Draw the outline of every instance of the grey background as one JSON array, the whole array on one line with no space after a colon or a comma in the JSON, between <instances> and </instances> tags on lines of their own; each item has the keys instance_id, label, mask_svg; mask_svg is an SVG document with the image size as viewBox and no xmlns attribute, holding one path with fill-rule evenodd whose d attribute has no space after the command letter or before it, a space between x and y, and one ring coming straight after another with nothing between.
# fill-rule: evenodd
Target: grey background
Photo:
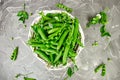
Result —
<instances>
[{"instance_id":1,"label":"grey background","mask_svg":"<svg viewBox=\"0 0 120 80\"><path fill-rule=\"evenodd\" d=\"M85 45L86 45L84 49L78 56L77 60L77 64L79 68L79 70L70 78L67 80L120 80L120 0L60 0L26 0L25 2L27 6L26 5L26 9L30 14L32 11L33 15L26 21L27 26L28 27L24 28L22 23L18 21L18 17L16 15L18 11L23 9L22 4L23 6L24 0L0 0L0 80L14 80L15 75L19 73L26 74L30 72L34 72L31 74L27 76L35 78L38 80L63 80L66 76L66 69L58 70L50 70L46 69L45 65L36 58L33 54L30 48L25 44L28 38L28 31L30 27L31 23L36 16L40 9L41 10L55 10L59 9L55 7L55 3L61 2L68 6L69 7L73 8L73 10L72 15L78 17L79 19L85 35ZM89 17L93 16L101 11L105 9L106 8L108 8L107 15L108 13L108 20L107 29L111 34L112 35L110 39L105 38L107 37L102 38L100 35L99 29L101 25L95 25L88 29L85 27ZM105 77L101 77L100 73L99 71L96 75L94 72L95 67L101 63L103 61L106 65L107 72ZM18 57L16 61L12 61L10 60L10 56L15 46L19 46L19 53ZM91 45L95 40L99 42L99 46L94 47ZM110 56L111 60L109 63L107 60L108 56L109 58ZM15 38L12 42L11 37ZM18 80L22 80L22 77L18 79Z\"/></svg>"}]
</instances>

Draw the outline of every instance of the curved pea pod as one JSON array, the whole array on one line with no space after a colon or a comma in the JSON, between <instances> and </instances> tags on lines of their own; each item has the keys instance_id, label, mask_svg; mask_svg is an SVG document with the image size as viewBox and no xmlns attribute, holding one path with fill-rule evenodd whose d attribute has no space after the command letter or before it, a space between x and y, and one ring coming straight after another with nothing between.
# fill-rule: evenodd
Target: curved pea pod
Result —
<instances>
[{"instance_id":1,"label":"curved pea pod","mask_svg":"<svg viewBox=\"0 0 120 80\"><path fill-rule=\"evenodd\" d=\"M101 64L95 68L94 72L97 73L101 68L102 70L103 64L103 63Z\"/></svg>"},{"instance_id":2,"label":"curved pea pod","mask_svg":"<svg viewBox=\"0 0 120 80\"><path fill-rule=\"evenodd\" d=\"M68 53L70 48L70 45L66 45L65 48L63 55L62 62L62 63L64 66L67 62Z\"/></svg>"},{"instance_id":3,"label":"curved pea pod","mask_svg":"<svg viewBox=\"0 0 120 80\"><path fill-rule=\"evenodd\" d=\"M102 71L101 75L104 76L105 76L106 72L106 65L104 63L102 67Z\"/></svg>"},{"instance_id":4,"label":"curved pea pod","mask_svg":"<svg viewBox=\"0 0 120 80\"><path fill-rule=\"evenodd\" d=\"M106 24L107 22L107 15L103 10L101 13L100 11L101 18L99 22L99 23Z\"/></svg>"},{"instance_id":5,"label":"curved pea pod","mask_svg":"<svg viewBox=\"0 0 120 80\"><path fill-rule=\"evenodd\" d=\"M55 64L58 60L59 60L63 53L64 48L62 48L62 49L57 56L54 61Z\"/></svg>"},{"instance_id":6,"label":"curved pea pod","mask_svg":"<svg viewBox=\"0 0 120 80\"><path fill-rule=\"evenodd\" d=\"M51 63L50 59L49 58L45 53L40 50L34 50L35 53L39 55L42 59L49 63Z\"/></svg>"},{"instance_id":7,"label":"curved pea pod","mask_svg":"<svg viewBox=\"0 0 120 80\"><path fill-rule=\"evenodd\" d=\"M67 30L65 30L61 37L60 38L60 39L57 46L57 50L59 50L61 47L69 31Z\"/></svg>"},{"instance_id":8,"label":"curved pea pod","mask_svg":"<svg viewBox=\"0 0 120 80\"><path fill-rule=\"evenodd\" d=\"M15 61L17 59L18 51L18 45L14 50L10 58L12 58L10 59Z\"/></svg>"},{"instance_id":9,"label":"curved pea pod","mask_svg":"<svg viewBox=\"0 0 120 80\"><path fill-rule=\"evenodd\" d=\"M51 28L53 29L48 30L48 34L54 33L55 32L59 30L59 28Z\"/></svg>"},{"instance_id":10,"label":"curved pea pod","mask_svg":"<svg viewBox=\"0 0 120 80\"><path fill-rule=\"evenodd\" d=\"M47 38L42 29L41 27L40 29L39 25L37 29L38 31L38 32L42 38L44 40L48 39Z\"/></svg>"},{"instance_id":11,"label":"curved pea pod","mask_svg":"<svg viewBox=\"0 0 120 80\"><path fill-rule=\"evenodd\" d=\"M72 42L73 49L74 47L76 42L78 35L77 37L79 30L79 21L76 17L75 19L74 23L75 21L74 25L75 29L74 27L74 33L73 36L74 34Z\"/></svg>"},{"instance_id":12,"label":"curved pea pod","mask_svg":"<svg viewBox=\"0 0 120 80\"><path fill-rule=\"evenodd\" d=\"M49 52L53 54L57 54L57 51L55 49L49 48L41 48L41 50L45 52Z\"/></svg>"}]
</instances>

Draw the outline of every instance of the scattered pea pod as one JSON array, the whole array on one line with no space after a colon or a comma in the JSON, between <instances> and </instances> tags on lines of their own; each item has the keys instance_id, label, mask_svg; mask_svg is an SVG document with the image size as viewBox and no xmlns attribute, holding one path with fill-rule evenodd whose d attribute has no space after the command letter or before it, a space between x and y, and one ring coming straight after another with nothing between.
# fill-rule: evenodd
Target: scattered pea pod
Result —
<instances>
[{"instance_id":1,"label":"scattered pea pod","mask_svg":"<svg viewBox=\"0 0 120 80\"><path fill-rule=\"evenodd\" d=\"M59 8L66 10L66 11L71 13L72 11L72 9L60 3L59 2L56 6Z\"/></svg>"},{"instance_id":2,"label":"scattered pea pod","mask_svg":"<svg viewBox=\"0 0 120 80\"><path fill-rule=\"evenodd\" d=\"M18 45L14 50L10 58L11 58L11 60L15 61L17 59L18 51Z\"/></svg>"}]
</instances>

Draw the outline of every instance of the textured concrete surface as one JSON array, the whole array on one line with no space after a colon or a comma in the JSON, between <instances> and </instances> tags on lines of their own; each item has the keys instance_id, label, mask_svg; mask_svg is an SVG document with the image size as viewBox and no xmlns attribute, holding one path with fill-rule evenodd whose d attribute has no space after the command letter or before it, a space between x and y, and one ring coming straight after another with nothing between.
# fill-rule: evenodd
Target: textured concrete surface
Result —
<instances>
[{"instance_id":1,"label":"textured concrete surface","mask_svg":"<svg viewBox=\"0 0 120 80\"><path fill-rule=\"evenodd\" d=\"M73 8L73 10L72 15L78 17L79 19L85 35L85 45L86 45L83 51L78 56L77 60L77 64L79 68L79 70L70 78L67 80L120 80L120 0L24 0L0 0L0 80L14 80L15 75L19 73L26 74L32 72L34 72L31 74L27 76L35 78L38 80L63 80L66 76L66 69L58 70L50 70L46 69L45 65L36 58L33 54L30 48L25 44L28 38L28 31L30 27L31 23L36 16L40 9L41 10L58 10L55 6L56 3L61 2L66 5L72 8ZM112 35L110 39L102 38L100 35L99 29L101 25L95 25L88 29L85 27L89 17L93 16L101 11L105 9L106 8L108 8L107 15L108 13L108 20L107 29L111 34ZM24 2L27 4L26 10L30 13L32 12L33 14L26 22L27 26L28 27L24 28L22 23L18 21L18 17L16 16L17 12L23 8L22 6ZM100 72L96 74L94 72L95 67L101 63L103 61L106 65L107 72L105 77L100 76ZM18 57L16 61L11 61L10 58L11 53L16 46L19 46L19 52ZM99 42L99 45L95 47L92 46L92 44L95 40ZM107 60L108 57L112 59L109 63ZM11 36L12 37L16 38L13 40L11 40ZM17 79L19 80L23 80L22 77Z\"/></svg>"}]
</instances>

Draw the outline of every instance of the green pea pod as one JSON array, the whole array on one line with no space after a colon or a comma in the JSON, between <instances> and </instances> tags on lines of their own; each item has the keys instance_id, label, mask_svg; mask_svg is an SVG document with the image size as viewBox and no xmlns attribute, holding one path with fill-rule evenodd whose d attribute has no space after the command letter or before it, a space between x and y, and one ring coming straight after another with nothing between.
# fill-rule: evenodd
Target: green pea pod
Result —
<instances>
[{"instance_id":1,"label":"green pea pod","mask_svg":"<svg viewBox=\"0 0 120 80\"><path fill-rule=\"evenodd\" d=\"M33 78L32 78L24 77L24 80L37 80Z\"/></svg>"},{"instance_id":2,"label":"green pea pod","mask_svg":"<svg viewBox=\"0 0 120 80\"><path fill-rule=\"evenodd\" d=\"M57 46L57 50L59 50L61 47L69 31L67 30L65 30L61 37L60 38L60 39Z\"/></svg>"},{"instance_id":3,"label":"green pea pod","mask_svg":"<svg viewBox=\"0 0 120 80\"><path fill-rule=\"evenodd\" d=\"M74 37L73 35L72 46L74 47L77 39L77 35L79 30L79 21L76 17L75 19L74 28L75 26L74 31L74 35L73 33Z\"/></svg>"},{"instance_id":4,"label":"green pea pod","mask_svg":"<svg viewBox=\"0 0 120 80\"><path fill-rule=\"evenodd\" d=\"M64 29L65 25L64 24L61 28L52 34L49 35L48 38L51 39Z\"/></svg>"},{"instance_id":5,"label":"green pea pod","mask_svg":"<svg viewBox=\"0 0 120 80\"><path fill-rule=\"evenodd\" d=\"M64 48L62 48L62 49L57 56L54 61L55 64L58 60L59 60L63 53Z\"/></svg>"},{"instance_id":6,"label":"green pea pod","mask_svg":"<svg viewBox=\"0 0 120 80\"><path fill-rule=\"evenodd\" d=\"M99 69L102 69L103 65L103 64L104 63L101 64L95 68L94 72L96 73L101 70Z\"/></svg>"},{"instance_id":7,"label":"green pea pod","mask_svg":"<svg viewBox=\"0 0 120 80\"><path fill-rule=\"evenodd\" d=\"M59 3L55 5L57 6L57 7L62 9L66 10L66 11L71 13L72 12L72 8L70 8L64 5L64 4Z\"/></svg>"},{"instance_id":8,"label":"green pea pod","mask_svg":"<svg viewBox=\"0 0 120 80\"><path fill-rule=\"evenodd\" d=\"M30 46L35 47L45 48L46 46L43 44L33 43L35 44L30 44Z\"/></svg>"},{"instance_id":9,"label":"green pea pod","mask_svg":"<svg viewBox=\"0 0 120 80\"><path fill-rule=\"evenodd\" d=\"M64 66L67 62L68 53L70 48L70 45L66 45L65 48L63 55L63 57L62 62Z\"/></svg>"},{"instance_id":10,"label":"green pea pod","mask_svg":"<svg viewBox=\"0 0 120 80\"><path fill-rule=\"evenodd\" d=\"M66 43L70 45L73 38L72 39L74 31L74 26L70 26L73 28L70 30L72 32L69 32L68 39L67 37Z\"/></svg>"},{"instance_id":11,"label":"green pea pod","mask_svg":"<svg viewBox=\"0 0 120 80\"><path fill-rule=\"evenodd\" d=\"M53 33L59 30L59 28L53 28L49 30L48 33L49 34Z\"/></svg>"},{"instance_id":12,"label":"green pea pod","mask_svg":"<svg viewBox=\"0 0 120 80\"><path fill-rule=\"evenodd\" d=\"M100 11L101 18L99 22L103 24L103 25L107 23L107 15L103 10L101 13Z\"/></svg>"},{"instance_id":13,"label":"green pea pod","mask_svg":"<svg viewBox=\"0 0 120 80\"><path fill-rule=\"evenodd\" d=\"M17 59L18 51L18 45L14 50L10 58L11 58L11 60L15 61Z\"/></svg>"},{"instance_id":14,"label":"green pea pod","mask_svg":"<svg viewBox=\"0 0 120 80\"><path fill-rule=\"evenodd\" d=\"M43 59L49 63L51 62L49 58L45 53L40 50L35 50L33 51L37 54Z\"/></svg>"},{"instance_id":15,"label":"green pea pod","mask_svg":"<svg viewBox=\"0 0 120 80\"><path fill-rule=\"evenodd\" d=\"M33 43L38 44L44 43L43 42L43 40L36 41L35 39L29 39L27 42L28 45L35 44Z\"/></svg>"},{"instance_id":16,"label":"green pea pod","mask_svg":"<svg viewBox=\"0 0 120 80\"><path fill-rule=\"evenodd\" d=\"M106 72L106 65L104 63L102 67L102 71L101 75L104 76L105 76Z\"/></svg>"},{"instance_id":17,"label":"green pea pod","mask_svg":"<svg viewBox=\"0 0 120 80\"><path fill-rule=\"evenodd\" d=\"M49 48L41 48L41 50L45 52L49 52L53 54L57 54L57 51L55 49Z\"/></svg>"},{"instance_id":18,"label":"green pea pod","mask_svg":"<svg viewBox=\"0 0 120 80\"><path fill-rule=\"evenodd\" d=\"M38 26L37 31L38 29L38 32L42 38L44 40L48 39L47 38L42 29Z\"/></svg>"},{"instance_id":19,"label":"green pea pod","mask_svg":"<svg viewBox=\"0 0 120 80\"><path fill-rule=\"evenodd\" d=\"M59 13L47 13L46 16L51 18L62 15Z\"/></svg>"}]
</instances>

